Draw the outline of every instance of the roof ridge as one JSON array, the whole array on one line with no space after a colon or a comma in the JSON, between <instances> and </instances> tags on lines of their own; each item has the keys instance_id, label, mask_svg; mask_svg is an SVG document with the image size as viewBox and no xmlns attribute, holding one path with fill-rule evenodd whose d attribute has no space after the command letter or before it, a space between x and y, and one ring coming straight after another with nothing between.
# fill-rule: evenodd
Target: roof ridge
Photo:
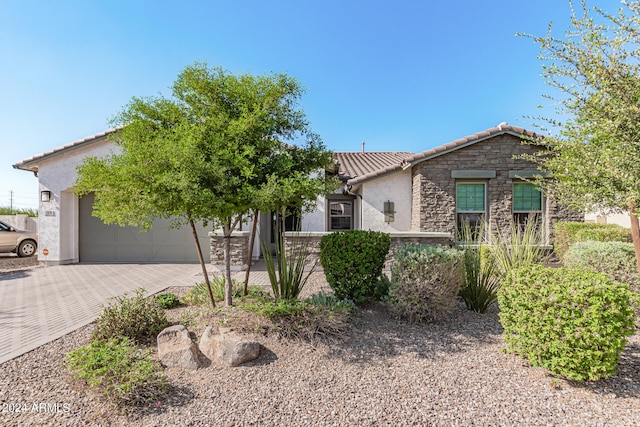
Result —
<instances>
[{"instance_id":1,"label":"roof ridge","mask_svg":"<svg viewBox=\"0 0 640 427\"><path fill-rule=\"evenodd\" d=\"M516 136L520 136L524 135L535 138L541 136L533 131L520 127L511 125L505 122L502 122L496 126L452 141L406 157L399 164L385 167L350 179L346 182L352 185L392 172L405 169L418 162L424 161L476 143L500 134L508 133Z\"/></svg>"}]
</instances>

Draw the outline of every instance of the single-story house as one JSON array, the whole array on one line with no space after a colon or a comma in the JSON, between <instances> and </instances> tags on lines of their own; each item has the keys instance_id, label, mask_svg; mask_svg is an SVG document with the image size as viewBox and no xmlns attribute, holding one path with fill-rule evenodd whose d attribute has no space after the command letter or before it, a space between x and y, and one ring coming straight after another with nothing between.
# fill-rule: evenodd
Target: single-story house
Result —
<instances>
[{"instance_id":1,"label":"single-story house","mask_svg":"<svg viewBox=\"0 0 640 427\"><path fill-rule=\"evenodd\" d=\"M315 219L307 224L323 224L324 228L315 226L314 231L328 231L350 229L368 229L390 232L439 232L454 233L463 220L473 224L480 220L487 220L491 227L507 228L512 221L521 222L534 213L541 219L547 243L552 243L553 225L556 221L583 220L584 215L561 206L526 180L542 173L532 162L514 157L539 150L536 146L522 143L524 137L536 137L535 132L503 123L495 127L416 154L404 152L335 152L336 168L342 181L341 192L328 195L319 204L320 208L309 215Z\"/></svg>"},{"instance_id":2,"label":"single-story house","mask_svg":"<svg viewBox=\"0 0 640 427\"><path fill-rule=\"evenodd\" d=\"M522 144L523 136L536 136L532 131L502 123L495 127L416 154L404 152L335 152L335 169L327 173L336 173L343 182L338 192L318 198L316 209L301 218L301 231L317 235L337 230L368 229L387 232L409 241L424 236L437 240L451 239L462 220L474 224L486 219L492 227L506 227L513 221L522 221L532 213L540 218L548 244L552 242L554 221L584 220L583 214L565 209L525 180L540 173L533 163L513 156L536 151L535 145ZM118 130L112 129L18 162L15 168L34 172L39 180L41 198L39 212L39 260L52 264L82 262L197 262L189 229L172 230L166 222L158 221L149 233L139 233L136 228L104 225L99 219L91 216L92 197L88 196L80 199L72 192L77 168L84 157L106 155L119 149L108 136ZM270 213L260 218L261 235L270 235L275 220ZM201 227L200 234L203 247L207 247L208 232ZM220 261L213 244L210 256L212 264ZM248 238L249 231L237 233L243 242ZM253 257L259 256L259 247L255 247ZM243 228L250 231L250 223Z\"/></svg>"}]
</instances>

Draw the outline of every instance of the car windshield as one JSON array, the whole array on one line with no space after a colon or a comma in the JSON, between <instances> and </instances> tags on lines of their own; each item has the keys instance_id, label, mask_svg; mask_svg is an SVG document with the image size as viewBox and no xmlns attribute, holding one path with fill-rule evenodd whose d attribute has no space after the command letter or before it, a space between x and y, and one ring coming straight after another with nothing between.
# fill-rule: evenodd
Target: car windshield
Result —
<instances>
[{"instance_id":1,"label":"car windshield","mask_svg":"<svg viewBox=\"0 0 640 427\"><path fill-rule=\"evenodd\" d=\"M0 232L3 231L11 231L10 228L10 226L2 222L0 222Z\"/></svg>"}]
</instances>

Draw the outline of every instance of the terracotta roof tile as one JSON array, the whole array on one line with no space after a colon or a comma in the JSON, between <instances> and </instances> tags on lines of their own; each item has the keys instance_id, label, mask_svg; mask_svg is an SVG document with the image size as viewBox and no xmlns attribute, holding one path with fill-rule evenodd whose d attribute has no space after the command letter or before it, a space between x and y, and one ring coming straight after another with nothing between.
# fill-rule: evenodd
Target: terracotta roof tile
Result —
<instances>
[{"instance_id":1,"label":"terracotta roof tile","mask_svg":"<svg viewBox=\"0 0 640 427\"><path fill-rule=\"evenodd\" d=\"M343 179L347 180L359 177L371 177L372 174L382 174L390 168L394 169L401 163L403 159L412 154L411 152L334 152L335 162L339 164L339 176Z\"/></svg>"}]
</instances>

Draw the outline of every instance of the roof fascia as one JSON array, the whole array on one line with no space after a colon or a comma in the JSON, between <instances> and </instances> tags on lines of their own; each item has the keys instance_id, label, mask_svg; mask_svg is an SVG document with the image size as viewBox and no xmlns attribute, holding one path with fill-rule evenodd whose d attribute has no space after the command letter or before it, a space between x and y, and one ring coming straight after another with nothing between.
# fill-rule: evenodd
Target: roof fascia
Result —
<instances>
[{"instance_id":1,"label":"roof fascia","mask_svg":"<svg viewBox=\"0 0 640 427\"><path fill-rule=\"evenodd\" d=\"M406 169L415 165L432 159L467 147L475 144L495 137L500 135L509 134L522 139L523 134L510 130L505 130L480 137L450 148L439 151L443 146L436 147L428 151L432 151L434 152L418 159L407 161L403 161L402 168Z\"/></svg>"}]
</instances>

